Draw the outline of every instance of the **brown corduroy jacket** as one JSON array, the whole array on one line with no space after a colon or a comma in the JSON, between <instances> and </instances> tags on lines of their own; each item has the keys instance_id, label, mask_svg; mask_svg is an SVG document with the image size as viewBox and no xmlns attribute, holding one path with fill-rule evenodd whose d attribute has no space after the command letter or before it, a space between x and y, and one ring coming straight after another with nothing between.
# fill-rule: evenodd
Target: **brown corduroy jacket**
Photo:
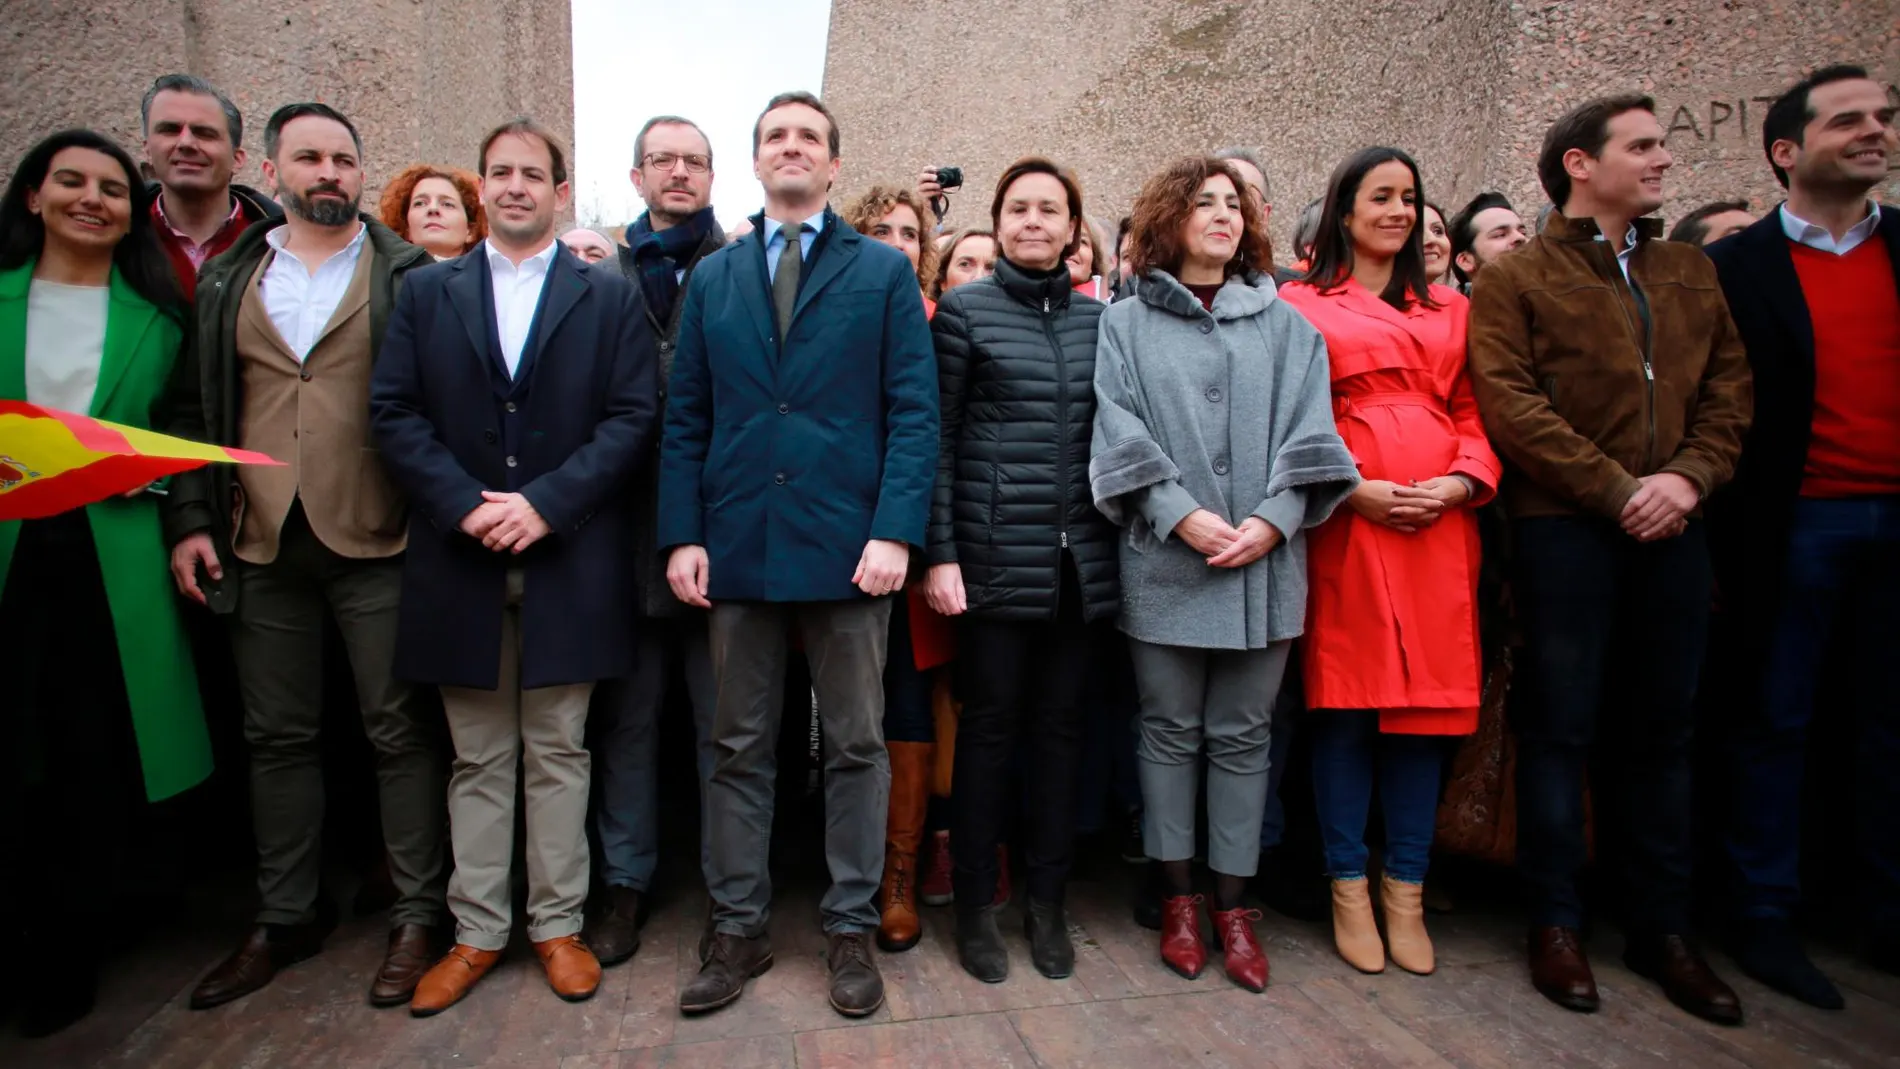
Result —
<instances>
[{"instance_id":1,"label":"brown corduroy jacket","mask_svg":"<svg viewBox=\"0 0 1900 1069\"><path fill-rule=\"evenodd\" d=\"M1500 493L1513 517L1588 514L1616 518L1639 487L1639 477L1670 471L1691 481L1704 499L1732 476L1753 407L1749 367L1711 261L1694 245L1659 240L1660 220L1639 219L1628 282L1593 221L1552 214L1546 230L1526 245L1486 267L1474 278L1468 334L1472 383L1490 441L1509 466Z\"/></svg>"}]
</instances>

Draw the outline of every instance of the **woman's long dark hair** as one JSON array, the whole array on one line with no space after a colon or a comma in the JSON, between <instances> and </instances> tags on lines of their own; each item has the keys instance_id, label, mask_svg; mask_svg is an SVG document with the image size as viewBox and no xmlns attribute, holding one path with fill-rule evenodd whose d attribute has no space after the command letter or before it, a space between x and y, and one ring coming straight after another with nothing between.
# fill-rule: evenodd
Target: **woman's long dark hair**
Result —
<instances>
[{"instance_id":1,"label":"woman's long dark hair","mask_svg":"<svg viewBox=\"0 0 1900 1069\"><path fill-rule=\"evenodd\" d=\"M1395 257L1392 276L1379 298L1400 311L1415 303L1434 308L1425 271L1422 239L1426 198L1418 166L1406 152L1394 147L1370 147L1353 154L1337 166L1330 177L1306 279L1326 293L1337 290L1351 278L1355 260L1353 243L1345 219L1352 211L1363 180L1370 171L1383 163L1397 161L1408 167L1414 183L1417 217L1407 240Z\"/></svg>"},{"instance_id":2,"label":"woman's long dark hair","mask_svg":"<svg viewBox=\"0 0 1900 1069\"><path fill-rule=\"evenodd\" d=\"M52 159L61 151L74 147L95 150L111 157L124 169L131 202L129 231L113 251L113 264L133 291L182 324L185 319L184 298L171 264L159 243L152 219L153 197L130 155L110 139L90 129L70 129L53 134L33 146L19 162L0 202L0 270L12 270L40 256L46 236L42 218L28 209L28 193L40 189L49 175Z\"/></svg>"}]
</instances>

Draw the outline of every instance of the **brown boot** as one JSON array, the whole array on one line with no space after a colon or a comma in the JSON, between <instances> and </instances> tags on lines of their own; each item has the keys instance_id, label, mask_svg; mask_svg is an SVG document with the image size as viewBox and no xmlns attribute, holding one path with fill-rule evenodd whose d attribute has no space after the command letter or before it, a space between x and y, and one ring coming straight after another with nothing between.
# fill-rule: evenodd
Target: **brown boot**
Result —
<instances>
[{"instance_id":1,"label":"brown boot","mask_svg":"<svg viewBox=\"0 0 1900 1069\"><path fill-rule=\"evenodd\" d=\"M410 1013L416 1017L427 1017L439 1013L460 1001L472 988L501 959L501 952L482 950L458 943L422 977L410 1002Z\"/></svg>"},{"instance_id":2,"label":"brown boot","mask_svg":"<svg viewBox=\"0 0 1900 1069\"><path fill-rule=\"evenodd\" d=\"M1434 950L1423 920L1422 885L1397 881L1387 874L1382 876L1381 899L1386 925L1386 945L1392 962L1407 971L1419 975L1430 975L1435 969Z\"/></svg>"},{"instance_id":3,"label":"brown boot","mask_svg":"<svg viewBox=\"0 0 1900 1069\"><path fill-rule=\"evenodd\" d=\"M534 950L544 967L550 986L559 997L568 1002L586 1001L596 993L601 979L601 964L577 934L533 943Z\"/></svg>"},{"instance_id":4,"label":"brown boot","mask_svg":"<svg viewBox=\"0 0 1900 1069\"><path fill-rule=\"evenodd\" d=\"M1353 880L1332 880L1333 923L1336 946L1343 959L1361 972L1382 973L1385 967L1385 949L1378 932L1370 899L1368 881L1364 876Z\"/></svg>"},{"instance_id":5,"label":"brown boot","mask_svg":"<svg viewBox=\"0 0 1900 1069\"><path fill-rule=\"evenodd\" d=\"M881 918L875 942L885 952L901 952L915 946L922 934L915 896L918 855L928 797L928 775L931 767L933 744L894 742L888 744L891 771L885 867L880 892Z\"/></svg>"}]
</instances>

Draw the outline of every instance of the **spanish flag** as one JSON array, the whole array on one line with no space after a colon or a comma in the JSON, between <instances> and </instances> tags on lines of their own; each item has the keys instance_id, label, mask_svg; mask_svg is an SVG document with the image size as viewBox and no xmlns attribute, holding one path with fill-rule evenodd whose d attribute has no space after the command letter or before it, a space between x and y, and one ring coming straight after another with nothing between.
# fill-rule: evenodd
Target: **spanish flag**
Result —
<instances>
[{"instance_id":1,"label":"spanish flag","mask_svg":"<svg viewBox=\"0 0 1900 1069\"><path fill-rule=\"evenodd\" d=\"M46 517L136 490L160 479L213 462L273 465L281 463L261 453L205 444L18 401L0 400L0 521Z\"/></svg>"}]
</instances>

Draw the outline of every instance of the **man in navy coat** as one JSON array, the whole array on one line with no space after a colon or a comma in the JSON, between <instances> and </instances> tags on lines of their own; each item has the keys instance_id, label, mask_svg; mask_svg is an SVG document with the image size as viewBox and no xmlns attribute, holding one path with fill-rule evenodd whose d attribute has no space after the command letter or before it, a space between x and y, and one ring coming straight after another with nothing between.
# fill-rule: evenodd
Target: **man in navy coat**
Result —
<instances>
[{"instance_id":1,"label":"man in navy coat","mask_svg":"<svg viewBox=\"0 0 1900 1069\"><path fill-rule=\"evenodd\" d=\"M882 734L882 680L891 597L904 587L912 548L923 542L934 471L939 412L934 355L913 270L901 252L863 238L828 209L825 195L838 174L839 130L823 103L806 92L774 97L754 127L754 168L767 196L752 233L703 260L687 285L662 442L659 544L670 551L667 581L682 602L711 607L711 641L717 692L713 729L716 758L707 794L710 835L707 872L715 928L700 974L680 995L683 1013L708 1012L740 998L746 980L771 966L767 862L783 682L790 630L796 627L811 663L825 746L826 856L833 882L822 902L833 1008L851 1017L871 1014L883 1001L883 987L870 950L883 857L889 770Z\"/></svg>"},{"instance_id":2,"label":"man in navy coat","mask_svg":"<svg viewBox=\"0 0 1900 1069\"><path fill-rule=\"evenodd\" d=\"M526 806L529 937L557 995L572 1002L592 996L600 979L600 964L579 936L590 871L585 826L591 766L582 740L593 685L631 670L635 588L629 479L651 442L657 409L656 356L640 293L613 265L588 266L554 240L554 221L569 195L565 154L555 137L524 119L492 131L481 149L481 178L491 237L457 260L416 271L399 296L371 387L373 425L384 463L408 493L413 508L398 627L395 670L402 679L439 686L457 755L448 800L455 868L448 891L457 943L418 983L410 1011L421 1017L458 1001L498 961L510 935L517 760Z\"/></svg>"}]
</instances>

